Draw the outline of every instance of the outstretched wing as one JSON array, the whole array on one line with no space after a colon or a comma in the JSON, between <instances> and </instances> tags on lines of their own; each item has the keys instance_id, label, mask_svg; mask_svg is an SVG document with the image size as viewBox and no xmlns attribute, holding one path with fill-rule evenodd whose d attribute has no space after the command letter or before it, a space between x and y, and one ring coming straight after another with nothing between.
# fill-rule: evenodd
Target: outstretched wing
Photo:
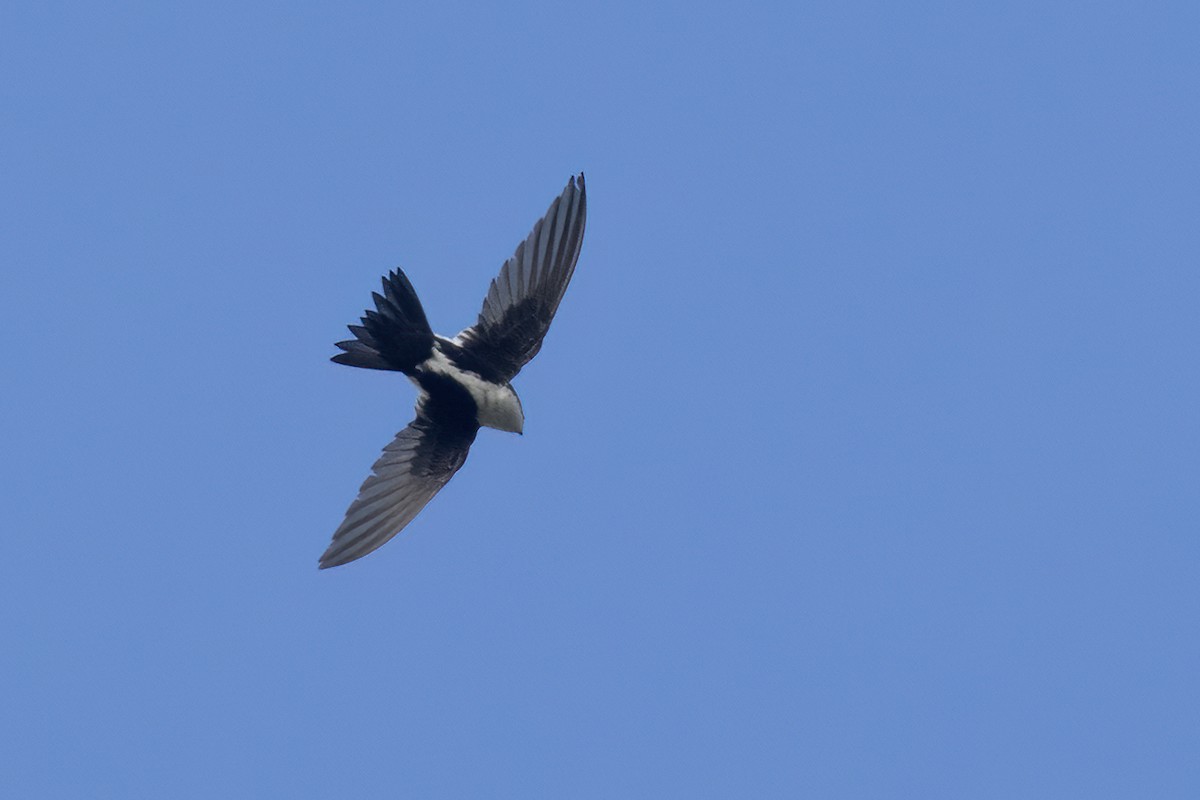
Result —
<instances>
[{"instance_id":1,"label":"outstretched wing","mask_svg":"<svg viewBox=\"0 0 1200 800\"><path fill-rule=\"evenodd\" d=\"M465 461L478 429L474 422L431 419L419 410L417 418L396 436L373 466L372 475L366 479L319 563L322 569L347 563L368 554L383 545L405 527L446 484Z\"/></svg>"},{"instance_id":2,"label":"outstretched wing","mask_svg":"<svg viewBox=\"0 0 1200 800\"><path fill-rule=\"evenodd\" d=\"M484 378L501 383L510 381L538 352L574 271L580 251L586 220L586 198L584 175L570 180L561 195L552 202L547 212L493 280L476 324L458 334L455 340L467 356L467 363L475 362Z\"/></svg>"}]
</instances>

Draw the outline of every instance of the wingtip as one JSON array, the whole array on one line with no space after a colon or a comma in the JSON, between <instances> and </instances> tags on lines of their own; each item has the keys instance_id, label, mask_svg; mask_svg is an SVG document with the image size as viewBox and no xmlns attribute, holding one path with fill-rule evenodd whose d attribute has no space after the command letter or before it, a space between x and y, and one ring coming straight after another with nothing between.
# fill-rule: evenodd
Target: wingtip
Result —
<instances>
[{"instance_id":1,"label":"wingtip","mask_svg":"<svg viewBox=\"0 0 1200 800\"><path fill-rule=\"evenodd\" d=\"M347 559L332 555L328 549L320 558L318 562L318 570L324 570L343 565L354 560L358 557Z\"/></svg>"},{"instance_id":2,"label":"wingtip","mask_svg":"<svg viewBox=\"0 0 1200 800\"><path fill-rule=\"evenodd\" d=\"M374 551L378 545L361 552L356 552L354 548L348 548L334 540L326 549L318 559L318 569L323 570L344 565L353 562Z\"/></svg>"}]
</instances>

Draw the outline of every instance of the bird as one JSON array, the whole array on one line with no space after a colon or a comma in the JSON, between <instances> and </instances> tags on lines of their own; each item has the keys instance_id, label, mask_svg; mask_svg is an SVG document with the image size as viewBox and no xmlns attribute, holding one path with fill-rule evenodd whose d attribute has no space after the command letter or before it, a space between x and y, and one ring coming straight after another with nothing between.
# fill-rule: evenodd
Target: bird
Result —
<instances>
[{"instance_id":1,"label":"bird","mask_svg":"<svg viewBox=\"0 0 1200 800\"><path fill-rule=\"evenodd\" d=\"M331 358L337 364L403 373L419 389L414 418L383 450L319 561L319 569L343 565L377 550L407 526L463 465L481 426L523 435L524 413L511 381L539 351L575 269L581 249L587 210L584 174L575 175L492 280L476 322L450 338L433 333L414 287L402 269L394 269L382 279L383 294L372 292L375 308L366 310L359 325L347 326L355 338L335 343L341 352Z\"/></svg>"}]
</instances>

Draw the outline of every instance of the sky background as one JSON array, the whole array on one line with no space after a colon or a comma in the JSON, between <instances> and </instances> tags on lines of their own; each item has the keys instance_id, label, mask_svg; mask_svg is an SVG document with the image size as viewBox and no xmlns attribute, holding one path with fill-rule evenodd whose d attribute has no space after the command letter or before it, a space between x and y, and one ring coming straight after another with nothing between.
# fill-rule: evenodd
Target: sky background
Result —
<instances>
[{"instance_id":1,"label":"sky background","mask_svg":"<svg viewBox=\"0 0 1200 800\"><path fill-rule=\"evenodd\" d=\"M1193 3L819 3L203 4L5 3L0 14L0 331L6 375L0 390L0 679L0 793L7 797L1021 798L1200 797L1200 225L1200 7ZM319 573L317 560L381 448L410 420L415 391L403 378L329 362L387 269L407 270L437 331L450 335L474 321L489 281L573 172L587 173L590 218L579 267L541 354L516 380L527 417L525 437L482 431L462 472L400 536L363 561Z\"/></svg>"}]
</instances>

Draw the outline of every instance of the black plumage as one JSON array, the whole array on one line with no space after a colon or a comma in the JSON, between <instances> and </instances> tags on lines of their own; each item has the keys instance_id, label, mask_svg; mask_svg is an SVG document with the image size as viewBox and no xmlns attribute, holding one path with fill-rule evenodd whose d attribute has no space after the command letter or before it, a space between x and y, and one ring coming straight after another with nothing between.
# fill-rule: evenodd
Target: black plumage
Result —
<instances>
[{"instance_id":1,"label":"black plumage","mask_svg":"<svg viewBox=\"0 0 1200 800\"><path fill-rule=\"evenodd\" d=\"M430 356L434 343L434 336L412 284L403 272L398 268L382 279L384 294L372 293L376 309L365 311L361 326L347 326L356 338L335 343L344 352L332 357L333 361L346 365L410 373Z\"/></svg>"}]
</instances>

